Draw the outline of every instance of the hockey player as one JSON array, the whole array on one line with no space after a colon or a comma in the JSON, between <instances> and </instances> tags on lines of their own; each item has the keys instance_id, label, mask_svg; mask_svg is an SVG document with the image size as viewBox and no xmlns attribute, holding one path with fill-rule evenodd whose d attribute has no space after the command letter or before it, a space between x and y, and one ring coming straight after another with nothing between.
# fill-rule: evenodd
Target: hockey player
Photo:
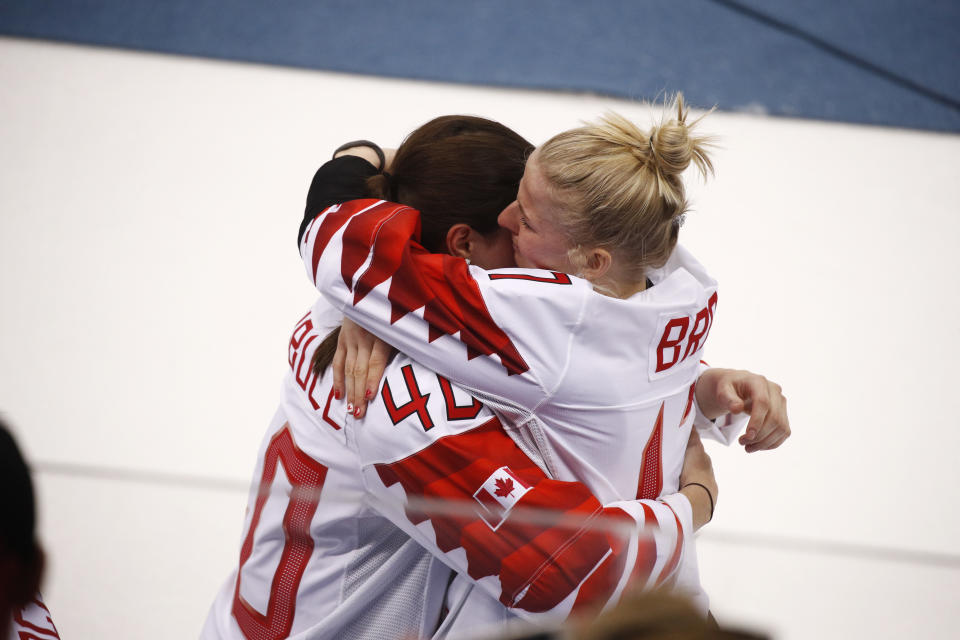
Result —
<instances>
[{"instance_id":1,"label":"hockey player","mask_svg":"<svg viewBox=\"0 0 960 640\"><path fill-rule=\"evenodd\" d=\"M298 323L290 343L290 371L284 383L284 399L262 445L255 472L239 565L211 608L203 638L394 637L429 633L437 621L450 566L473 578L479 588L527 616L563 617L577 606L607 602L618 597L632 577L642 585L663 583L674 572L683 551L682 540L712 512L702 489L693 486L663 498L603 505L580 483L550 480L489 410L447 380L401 356L390 365L377 402L360 425L334 393L330 371L318 376L310 365L318 345L341 317L321 301ZM438 120L413 134L399 153L425 138L434 146L446 139L453 163L481 169L471 187L488 199L492 190L504 193L504 202L488 204L492 217L513 198L529 145L503 127L476 118ZM314 198L320 186L335 192L365 187L338 168L358 161L346 158L319 171L307 210L327 207ZM448 218L439 243L474 252L498 241ZM522 500L524 506L546 505L576 523L530 523L516 506ZM716 491L708 458L693 456L689 475ZM435 514L421 504L433 496L460 501L468 509ZM592 526L606 519L626 525L610 529ZM475 194L469 188L456 191L467 202ZM489 140L494 139L499 150L490 155ZM423 203L426 233L430 208ZM468 206L459 215L472 216ZM448 214L453 199L444 202Z\"/></svg>"},{"instance_id":2,"label":"hockey player","mask_svg":"<svg viewBox=\"0 0 960 640\"><path fill-rule=\"evenodd\" d=\"M320 291L348 315L429 367L465 386L516 430L510 434L554 478L583 481L601 501L653 498L677 491L685 447L691 431L699 357L713 321L717 299L715 282L676 241L681 218L687 207L680 174L692 161L706 174L711 168L702 139L692 134L681 98L674 106L676 117L645 133L618 117L555 137L530 157L516 202L505 210L500 221L512 232L517 261L530 269L487 273L448 256L430 255L416 244L418 215L412 208L377 200L355 201L331 208L308 225L301 247L307 269ZM749 451L777 447L790 432L786 421L765 424L762 417L744 437Z\"/></svg>"}]
</instances>

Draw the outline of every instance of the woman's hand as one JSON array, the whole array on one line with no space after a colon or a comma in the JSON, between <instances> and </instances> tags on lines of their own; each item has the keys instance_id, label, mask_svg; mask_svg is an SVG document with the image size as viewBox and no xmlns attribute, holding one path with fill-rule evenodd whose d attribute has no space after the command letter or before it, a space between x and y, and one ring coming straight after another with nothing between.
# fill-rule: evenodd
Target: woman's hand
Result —
<instances>
[{"instance_id":1,"label":"woman's hand","mask_svg":"<svg viewBox=\"0 0 960 640\"><path fill-rule=\"evenodd\" d=\"M384 342L347 318L344 318L332 364L334 393L337 398L345 397L348 403L347 411L358 419L365 414L366 405L378 388L386 366L394 351L392 346Z\"/></svg>"},{"instance_id":2,"label":"woman's hand","mask_svg":"<svg viewBox=\"0 0 960 640\"><path fill-rule=\"evenodd\" d=\"M791 435L786 406L787 402L780 386L760 375L741 370L711 368L704 372L697 381L696 399L701 411L707 418L714 419L724 414L747 412L750 416L746 430L739 440L748 453L777 448Z\"/></svg>"},{"instance_id":3,"label":"woman's hand","mask_svg":"<svg viewBox=\"0 0 960 640\"><path fill-rule=\"evenodd\" d=\"M712 519L718 496L718 488L710 457L706 452L696 430L692 430L687 446L683 465L680 476L680 492L687 497L691 504L693 515L693 525L695 531Z\"/></svg>"},{"instance_id":4,"label":"woman's hand","mask_svg":"<svg viewBox=\"0 0 960 640\"><path fill-rule=\"evenodd\" d=\"M396 154L396 149L388 148L381 149L384 155L383 167L381 165L379 156L373 148L362 144L356 144L358 145L339 150L334 154L334 158L338 158L344 156L355 156L363 158L369 162L380 171L389 171L392 166L393 161ZM364 141L357 141L358 143Z\"/></svg>"}]
</instances>

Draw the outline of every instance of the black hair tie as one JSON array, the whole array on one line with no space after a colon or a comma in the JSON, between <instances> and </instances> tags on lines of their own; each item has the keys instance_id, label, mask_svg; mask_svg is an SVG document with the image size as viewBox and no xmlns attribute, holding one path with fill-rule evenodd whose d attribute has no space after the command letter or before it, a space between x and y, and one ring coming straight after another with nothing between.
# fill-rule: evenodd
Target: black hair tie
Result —
<instances>
[{"instance_id":1,"label":"black hair tie","mask_svg":"<svg viewBox=\"0 0 960 640\"><path fill-rule=\"evenodd\" d=\"M689 486L698 486L702 488L707 493L710 503L710 518L707 522L712 521L714 511L714 507L715 503L711 492L706 486L698 482L689 482L680 489L685 488Z\"/></svg>"}]
</instances>

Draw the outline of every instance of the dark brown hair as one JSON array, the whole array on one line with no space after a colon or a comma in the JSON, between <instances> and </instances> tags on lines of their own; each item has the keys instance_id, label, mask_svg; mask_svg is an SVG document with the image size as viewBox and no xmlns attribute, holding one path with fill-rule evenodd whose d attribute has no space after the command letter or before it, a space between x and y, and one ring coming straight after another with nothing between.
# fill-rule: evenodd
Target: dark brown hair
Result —
<instances>
[{"instance_id":1,"label":"dark brown hair","mask_svg":"<svg viewBox=\"0 0 960 640\"><path fill-rule=\"evenodd\" d=\"M408 205L420 211L422 222L421 244L430 251L440 253L445 251L444 243L447 231L455 224L464 223L481 233L490 233L498 228L497 217L516 197L526 160L534 146L510 129L495 121L469 116L442 116L428 122L411 133L398 148L388 176L378 175L368 179L369 195Z\"/></svg>"},{"instance_id":2,"label":"dark brown hair","mask_svg":"<svg viewBox=\"0 0 960 640\"><path fill-rule=\"evenodd\" d=\"M498 229L497 217L516 197L527 158L535 147L516 132L497 122L474 116L453 115L435 118L413 131L399 147L387 173L373 176L367 182L367 197L381 198L413 207L421 213L421 244L432 253L446 253L446 233L455 224L464 223L483 235ZM314 354L313 369L320 376L335 354L339 327L325 338Z\"/></svg>"},{"instance_id":3,"label":"dark brown hair","mask_svg":"<svg viewBox=\"0 0 960 640\"><path fill-rule=\"evenodd\" d=\"M35 528L36 514L33 485L28 467L12 435L0 419L0 616L9 617L11 608L19 609L30 601L39 589L44 567L44 553L36 538ZM0 618L0 634L4 633L3 620Z\"/></svg>"}]
</instances>

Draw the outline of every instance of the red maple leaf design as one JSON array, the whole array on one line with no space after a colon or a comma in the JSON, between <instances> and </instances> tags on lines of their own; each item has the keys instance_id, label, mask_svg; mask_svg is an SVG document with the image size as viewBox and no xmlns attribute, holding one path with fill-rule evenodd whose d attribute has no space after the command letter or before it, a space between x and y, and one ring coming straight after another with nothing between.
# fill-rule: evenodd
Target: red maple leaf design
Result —
<instances>
[{"instance_id":1,"label":"red maple leaf design","mask_svg":"<svg viewBox=\"0 0 960 640\"><path fill-rule=\"evenodd\" d=\"M496 486L495 495L499 497L510 497L514 488L513 480L509 478L503 479L498 477L495 481Z\"/></svg>"}]
</instances>

